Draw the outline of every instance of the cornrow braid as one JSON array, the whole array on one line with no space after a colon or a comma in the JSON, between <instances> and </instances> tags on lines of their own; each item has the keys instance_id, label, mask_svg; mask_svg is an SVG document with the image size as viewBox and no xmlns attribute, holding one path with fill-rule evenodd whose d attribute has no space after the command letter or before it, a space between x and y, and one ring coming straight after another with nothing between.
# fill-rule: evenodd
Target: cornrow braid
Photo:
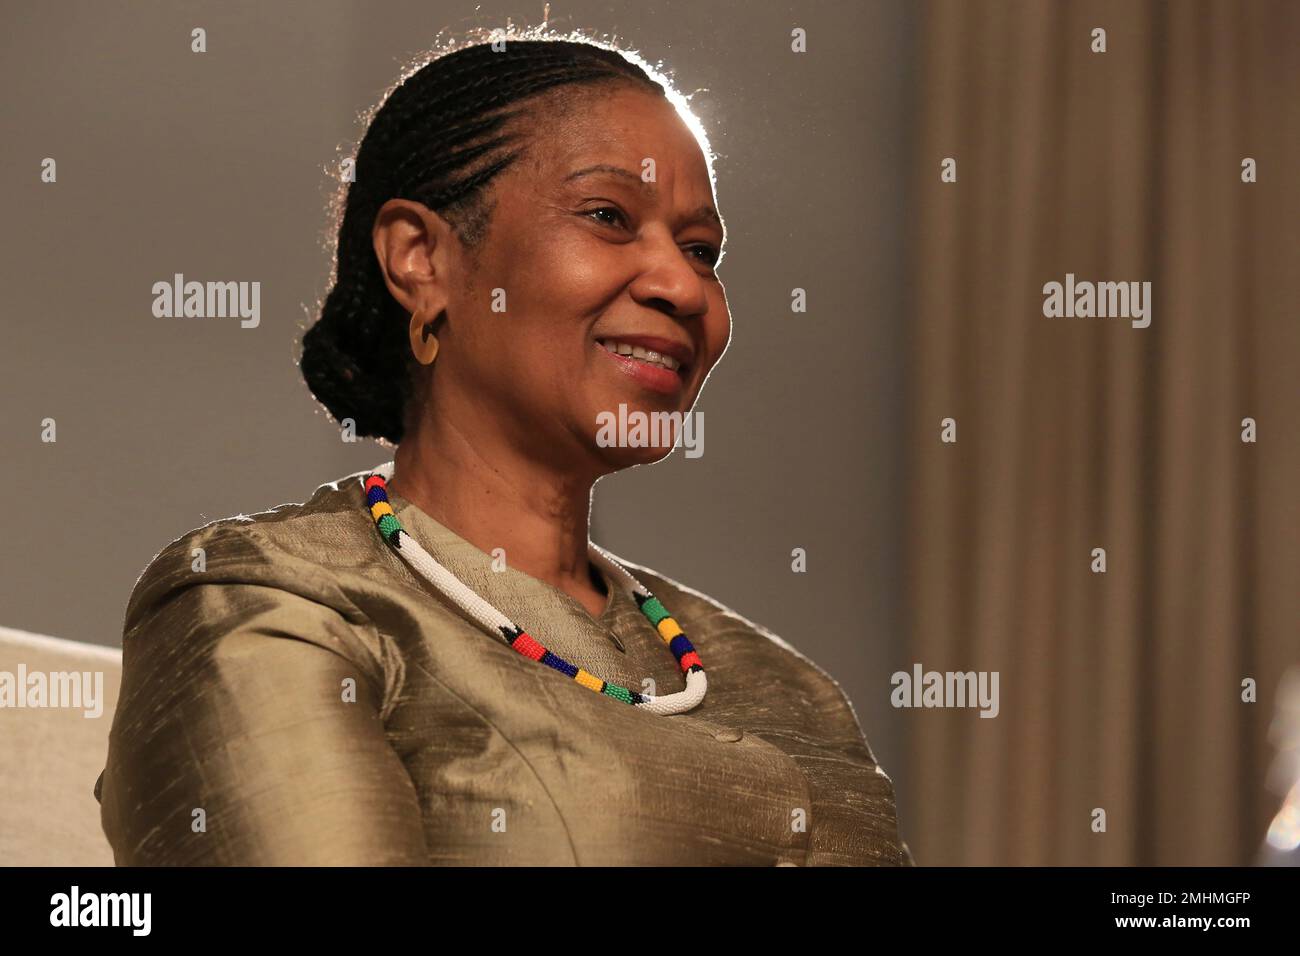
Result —
<instances>
[{"instance_id":1,"label":"cornrow braid","mask_svg":"<svg viewBox=\"0 0 1300 956\"><path fill-rule=\"evenodd\" d=\"M393 197L418 202L449 220L461 242L472 249L484 239L491 214L486 188L502 172L518 160L538 125L522 108L525 101L551 93L557 107L564 100L561 88L614 82L635 84L664 96L664 87L618 49L583 39L507 39L503 48L494 49L491 41L478 42L437 55L394 87L374 113L355 157L355 180L346 186L338 228L333 280L315 322L302 336L299 368L310 391L337 422L352 418L356 435L400 443L416 364L407 340L408 317L387 289L372 244L372 229L380 207Z\"/></svg>"}]
</instances>

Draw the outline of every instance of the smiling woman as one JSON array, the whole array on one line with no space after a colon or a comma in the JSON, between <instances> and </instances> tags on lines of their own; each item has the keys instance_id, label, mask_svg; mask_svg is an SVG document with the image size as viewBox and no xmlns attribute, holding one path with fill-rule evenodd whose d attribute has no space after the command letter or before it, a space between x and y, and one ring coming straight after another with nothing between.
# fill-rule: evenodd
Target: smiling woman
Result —
<instances>
[{"instance_id":1,"label":"smiling woman","mask_svg":"<svg viewBox=\"0 0 1300 956\"><path fill-rule=\"evenodd\" d=\"M718 269L724 238L708 141L680 94L636 57L582 38L529 36L468 45L432 58L393 89L371 119L343 198L333 285L303 343L301 371L312 392L337 421L396 447L392 462L321 485L307 501L200 527L164 548L142 575L127 606L122 689L100 787L104 826L119 863L282 864L908 864L889 778L880 770L840 685L788 643L694 589L603 551L588 538L592 489L600 477L669 455L673 441L602 441L602 423L610 414L688 415L730 338L730 313Z\"/></svg>"}]
</instances>

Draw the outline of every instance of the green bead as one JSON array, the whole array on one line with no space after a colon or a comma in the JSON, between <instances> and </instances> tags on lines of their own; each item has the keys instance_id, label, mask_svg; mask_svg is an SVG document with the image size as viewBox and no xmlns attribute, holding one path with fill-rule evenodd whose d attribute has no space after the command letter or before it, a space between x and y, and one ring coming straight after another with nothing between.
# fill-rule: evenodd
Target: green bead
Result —
<instances>
[{"instance_id":1,"label":"green bead","mask_svg":"<svg viewBox=\"0 0 1300 956\"><path fill-rule=\"evenodd\" d=\"M669 613L659 601L658 599L652 596L645 601L641 606L642 612L649 620L652 625L657 626L660 621L669 616Z\"/></svg>"},{"instance_id":2,"label":"green bead","mask_svg":"<svg viewBox=\"0 0 1300 956\"><path fill-rule=\"evenodd\" d=\"M607 683L604 693L609 696L613 697L627 703L632 703L630 691L624 687Z\"/></svg>"}]
</instances>

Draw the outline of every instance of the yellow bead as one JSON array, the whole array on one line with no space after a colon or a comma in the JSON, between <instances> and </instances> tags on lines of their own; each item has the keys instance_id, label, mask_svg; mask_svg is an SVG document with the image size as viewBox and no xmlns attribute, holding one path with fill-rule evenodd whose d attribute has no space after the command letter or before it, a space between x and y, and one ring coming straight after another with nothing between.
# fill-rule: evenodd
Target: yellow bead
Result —
<instances>
[{"instance_id":1,"label":"yellow bead","mask_svg":"<svg viewBox=\"0 0 1300 956\"><path fill-rule=\"evenodd\" d=\"M680 634L684 633L682 629L672 617L665 617L658 623L657 628L661 636L666 642L671 640Z\"/></svg>"},{"instance_id":2,"label":"yellow bead","mask_svg":"<svg viewBox=\"0 0 1300 956\"><path fill-rule=\"evenodd\" d=\"M580 667L574 679L578 683L594 691L600 692L603 681L585 670Z\"/></svg>"},{"instance_id":3,"label":"yellow bead","mask_svg":"<svg viewBox=\"0 0 1300 956\"><path fill-rule=\"evenodd\" d=\"M373 518L377 521L385 514L394 514L393 510L388 502L384 501L380 501L372 505L370 510Z\"/></svg>"}]
</instances>

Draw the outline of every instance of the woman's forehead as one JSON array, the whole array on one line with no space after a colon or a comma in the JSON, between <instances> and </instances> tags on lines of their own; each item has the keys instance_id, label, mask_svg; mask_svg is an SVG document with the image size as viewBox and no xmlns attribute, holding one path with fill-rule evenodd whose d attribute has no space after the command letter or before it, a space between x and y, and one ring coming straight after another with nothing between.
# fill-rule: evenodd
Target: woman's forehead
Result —
<instances>
[{"instance_id":1,"label":"woman's forehead","mask_svg":"<svg viewBox=\"0 0 1300 956\"><path fill-rule=\"evenodd\" d=\"M611 175L613 169L630 169L640 174L649 159L657 166L669 166L678 176L698 174L711 179L705 151L687 121L669 101L661 96L641 91L624 89L601 92L597 87L555 121L541 119L536 128L538 135L534 157L537 170L549 178L571 181L575 174L592 166L607 166Z\"/></svg>"}]
</instances>

